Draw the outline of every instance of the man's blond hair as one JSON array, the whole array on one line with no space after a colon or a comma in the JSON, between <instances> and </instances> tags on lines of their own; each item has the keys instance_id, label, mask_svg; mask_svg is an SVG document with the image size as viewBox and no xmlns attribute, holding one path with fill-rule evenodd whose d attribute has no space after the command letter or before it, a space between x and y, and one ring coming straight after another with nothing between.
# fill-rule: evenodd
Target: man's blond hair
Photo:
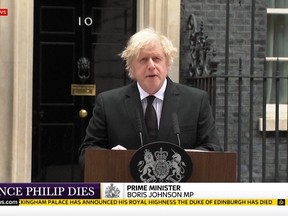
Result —
<instances>
[{"instance_id":1,"label":"man's blond hair","mask_svg":"<svg viewBox=\"0 0 288 216\"><path fill-rule=\"evenodd\" d=\"M128 72L129 77L133 79L133 72L131 67L132 65L133 60L139 55L141 49L147 46L151 45L160 44L166 57L166 59L169 69L172 64L176 56L177 52L177 48L173 46L172 42L165 36L158 33L153 29L151 28L146 28L141 30L133 35L131 37L127 43L127 45L125 49L120 54L121 58L126 62L126 69Z\"/></svg>"}]
</instances>

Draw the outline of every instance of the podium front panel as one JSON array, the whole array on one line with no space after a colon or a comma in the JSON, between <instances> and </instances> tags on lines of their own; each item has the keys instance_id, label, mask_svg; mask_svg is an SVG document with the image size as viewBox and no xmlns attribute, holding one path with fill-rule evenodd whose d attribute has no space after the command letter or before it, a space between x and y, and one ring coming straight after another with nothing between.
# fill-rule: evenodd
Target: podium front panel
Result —
<instances>
[{"instance_id":1,"label":"podium front panel","mask_svg":"<svg viewBox=\"0 0 288 216\"><path fill-rule=\"evenodd\" d=\"M119 150L87 149L85 153L85 159L84 182L135 182L130 173L130 161L136 150ZM216 152L188 151L187 153L191 158L193 166L193 171L191 176L188 180L188 182L236 182L236 158L237 154L232 152Z\"/></svg>"}]
</instances>

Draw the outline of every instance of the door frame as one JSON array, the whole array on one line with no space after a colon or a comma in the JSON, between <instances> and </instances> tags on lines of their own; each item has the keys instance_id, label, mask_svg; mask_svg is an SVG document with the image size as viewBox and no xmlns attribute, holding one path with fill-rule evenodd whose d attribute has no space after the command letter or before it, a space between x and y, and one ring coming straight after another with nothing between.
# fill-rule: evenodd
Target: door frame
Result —
<instances>
[{"instance_id":1,"label":"door frame","mask_svg":"<svg viewBox=\"0 0 288 216\"><path fill-rule=\"evenodd\" d=\"M0 181L5 182L31 182L32 154L32 114L33 72L33 26L34 0L18 0L16 1L7 1L7 6L9 13L5 23L1 20L2 28L5 27L5 31L12 35L12 41L10 37L1 48L5 54L7 52L10 59L7 65L5 64L3 69L12 75L7 77L7 89L11 89L8 95L4 95L3 101L9 101L13 98L12 102L4 105L7 112L4 119L4 125L7 125L5 133L1 133L0 139L5 141L0 143L0 147L7 150L1 152L1 159L4 165L0 167L1 173L5 173L5 176L0 176ZM137 0L137 29L148 27L152 27L159 32L168 36L179 50L180 32L180 8L181 0ZM177 58L170 72L170 76L173 81L179 82L179 58Z\"/></svg>"}]
</instances>

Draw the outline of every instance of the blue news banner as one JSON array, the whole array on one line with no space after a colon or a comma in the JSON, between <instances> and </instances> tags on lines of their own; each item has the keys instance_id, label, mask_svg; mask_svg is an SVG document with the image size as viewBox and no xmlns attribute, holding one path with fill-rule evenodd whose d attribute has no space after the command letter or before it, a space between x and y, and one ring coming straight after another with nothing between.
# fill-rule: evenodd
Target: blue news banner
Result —
<instances>
[{"instance_id":1,"label":"blue news banner","mask_svg":"<svg viewBox=\"0 0 288 216\"><path fill-rule=\"evenodd\" d=\"M37 183L0 183L0 205L9 206L7 205L16 206L20 205L47 204L60 204L67 205L67 201L65 204L64 200L81 200L100 199L100 183ZM34 201L37 200L37 202Z\"/></svg>"}]
</instances>

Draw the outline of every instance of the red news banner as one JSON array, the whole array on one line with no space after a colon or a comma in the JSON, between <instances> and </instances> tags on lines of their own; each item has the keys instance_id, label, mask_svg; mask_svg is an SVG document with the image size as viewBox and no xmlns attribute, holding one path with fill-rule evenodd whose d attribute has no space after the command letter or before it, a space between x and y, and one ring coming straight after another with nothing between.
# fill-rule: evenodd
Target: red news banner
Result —
<instances>
[{"instance_id":1,"label":"red news banner","mask_svg":"<svg viewBox=\"0 0 288 216\"><path fill-rule=\"evenodd\" d=\"M8 9L6 8L0 8L0 16L8 16Z\"/></svg>"}]
</instances>

